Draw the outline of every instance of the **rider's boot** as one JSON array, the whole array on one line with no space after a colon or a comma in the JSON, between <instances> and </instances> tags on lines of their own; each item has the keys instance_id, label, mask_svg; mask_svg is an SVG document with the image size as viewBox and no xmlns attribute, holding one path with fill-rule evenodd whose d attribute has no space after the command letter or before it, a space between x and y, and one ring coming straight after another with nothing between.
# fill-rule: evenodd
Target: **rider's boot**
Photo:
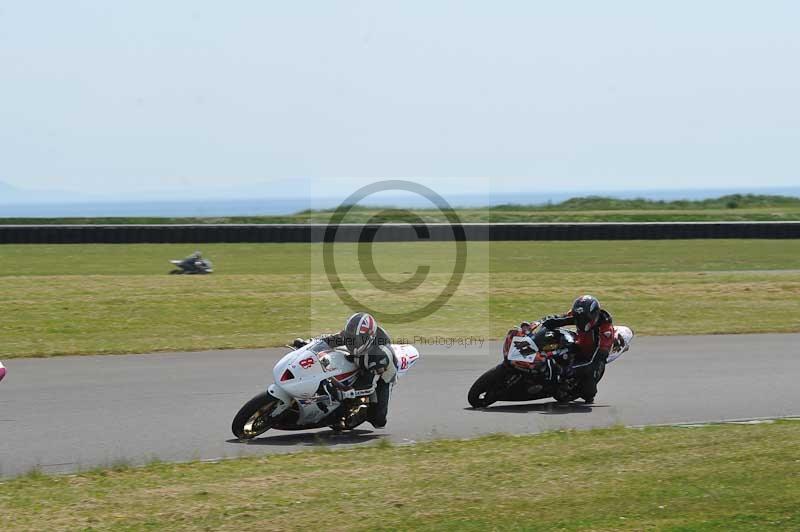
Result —
<instances>
[{"instance_id":1,"label":"rider's boot","mask_svg":"<svg viewBox=\"0 0 800 532\"><path fill-rule=\"evenodd\" d=\"M360 398L349 410L342 420L342 425L344 429L349 430L353 429L363 422L364 418L363 419L364 410L368 409L368 405Z\"/></svg>"},{"instance_id":2,"label":"rider's boot","mask_svg":"<svg viewBox=\"0 0 800 532\"><path fill-rule=\"evenodd\" d=\"M579 387L580 396L586 404L592 404L597 393L598 376L597 371L585 371L578 375L579 381L578 385Z\"/></svg>"},{"instance_id":3,"label":"rider's boot","mask_svg":"<svg viewBox=\"0 0 800 532\"><path fill-rule=\"evenodd\" d=\"M391 390L391 385L387 383L382 379L378 379L376 386L375 392L377 403L371 403L369 407L368 421L377 429L384 428L387 422L388 408Z\"/></svg>"}]
</instances>

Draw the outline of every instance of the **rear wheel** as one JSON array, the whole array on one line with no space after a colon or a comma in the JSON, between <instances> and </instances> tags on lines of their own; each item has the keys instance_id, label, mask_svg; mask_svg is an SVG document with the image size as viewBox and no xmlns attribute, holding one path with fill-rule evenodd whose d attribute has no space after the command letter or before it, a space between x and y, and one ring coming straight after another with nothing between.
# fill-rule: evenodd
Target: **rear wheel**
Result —
<instances>
[{"instance_id":1,"label":"rear wheel","mask_svg":"<svg viewBox=\"0 0 800 532\"><path fill-rule=\"evenodd\" d=\"M279 400L267 392L263 392L250 399L239 411L234 418L232 425L232 431L235 436L240 439L252 439L265 432L271 428L273 420L270 416L279 403Z\"/></svg>"},{"instance_id":2,"label":"rear wheel","mask_svg":"<svg viewBox=\"0 0 800 532\"><path fill-rule=\"evenodd\" d=\"M468 401L473 408L484 408L496 402L496 395L498 388L502 383L504 373L503 369L499 367L495 367L486 372L477 379L468 392Z\"/></svg>"}]
</instances>

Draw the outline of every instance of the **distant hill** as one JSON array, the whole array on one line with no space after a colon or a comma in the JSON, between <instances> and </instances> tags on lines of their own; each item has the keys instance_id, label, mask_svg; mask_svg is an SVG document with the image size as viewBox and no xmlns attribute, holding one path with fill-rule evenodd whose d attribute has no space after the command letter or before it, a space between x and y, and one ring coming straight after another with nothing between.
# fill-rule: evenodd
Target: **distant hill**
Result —
<instances>
[{"instance_id":1,"label":"distant hill","mask_svg":"<svg viewBox=\"0 0 800 532\"><path fill-rule=\"evenodd\" d=\"M515 211L532 211L546 210L569 211L659 210L729 209L748 208L787 207L800 207L800 198L796 197L779 195L731 194L713 198L698 200L654 200L641 198L631 199L624 199L602 196L575 197L562 202L543 205L525 205L507 204L490 207L491 210L500 211L508 210Z\"/></svg>"}]
</instances>

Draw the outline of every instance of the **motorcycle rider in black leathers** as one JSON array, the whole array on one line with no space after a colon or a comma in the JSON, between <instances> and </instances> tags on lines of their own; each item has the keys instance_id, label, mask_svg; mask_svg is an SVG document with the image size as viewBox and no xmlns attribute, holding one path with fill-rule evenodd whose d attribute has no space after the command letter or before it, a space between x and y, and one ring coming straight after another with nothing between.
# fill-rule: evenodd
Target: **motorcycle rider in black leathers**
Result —
<instances>
[{"instance_id":1,"label":"motorcycle rider in black leathers","mask_svg":"<svg viewBox=\"0 0 800 532\"><path fill-rule=\"evenodd\" d=\"M397 373L394 354L391 347L391 339L384 329L380 327L374 317L367 313L360 312L349 317L343 330L337 334L322 338L332 347L345 347L359 368L359 376L351 389L338 391L340 399L354 398L360 390L371 389L376 378L375 389L376 402L369 405L367 420L376 428L383 428L386 424L391 388L395 381ZM296 339L292 347L299 348L306 344L302 339Z\"/></svg>"},{"instance_id":2,"label":"motorcycle rider in black leathers","mask_svg":"<svg viewBox=\"0 0 800 532\"><path fill-rule=\"evenodd\" d=\"M575 300L570 311L563 315L549 316L541 320L541 325L548 329L552 329L569 325L575 325L577 330L575 359L570 370L574 371L578 381L580 395L588 405L593 403L597 390L597 384L604 374L606 361L614 343L615 331L611 315L605 310L601 308L598 300L590 295L584 295Z\"/></svg>"},{"instance_id":3,"label":"motorcycle rider in black leathers","mask_svg":"<svg viewBox=\"0 0 800 532\"><path fill-rule=\"evenodd\" d=\"M197 262L203 260L202 255L200 251L196 251L181 261L180 267L181 267L188 272L192 272L199 271L201 268L198 267Z\"/></svg>"},{"instance_id":4,"label":"motorcycle rider in black leathers","mask_svg":"<svg viewBox=\"0 0 800 532\"><path fill-rule=\"evenodd\" d=\"M184 259L185 264L186 263L193 264L197 261L202 260L202 254L200 251L196 251Z\"/></svg>"}]
</instances>

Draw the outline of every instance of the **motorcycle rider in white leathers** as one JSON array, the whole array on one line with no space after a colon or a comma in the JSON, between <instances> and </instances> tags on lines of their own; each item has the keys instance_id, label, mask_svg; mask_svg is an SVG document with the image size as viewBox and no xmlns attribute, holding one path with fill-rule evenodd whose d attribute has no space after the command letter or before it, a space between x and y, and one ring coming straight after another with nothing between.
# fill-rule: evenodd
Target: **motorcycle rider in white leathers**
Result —
<instances>
[{"instance_id":1,"label":"motorcycle rider in white leathers","mask_svg":"<svg viewBox=\"0 0 800 532\"><path fill-rule=\"evenodd\" d=\"M382 428L386 425L391 389L396 380L397 370L389 336L383 328L379 326L374 317L367 313L360 312L349 317L343 330L337 334L322 338L332 347L345 347L360 370L359 376L351 389L337 390L341 399L350 399L359 396L359 392L372 389L375 380L374 387L376 402L369 405L367 420L376 428ZM294 341L293 347L299 348L306 344L301 338Z\"/></svg>"}]
</instances>

